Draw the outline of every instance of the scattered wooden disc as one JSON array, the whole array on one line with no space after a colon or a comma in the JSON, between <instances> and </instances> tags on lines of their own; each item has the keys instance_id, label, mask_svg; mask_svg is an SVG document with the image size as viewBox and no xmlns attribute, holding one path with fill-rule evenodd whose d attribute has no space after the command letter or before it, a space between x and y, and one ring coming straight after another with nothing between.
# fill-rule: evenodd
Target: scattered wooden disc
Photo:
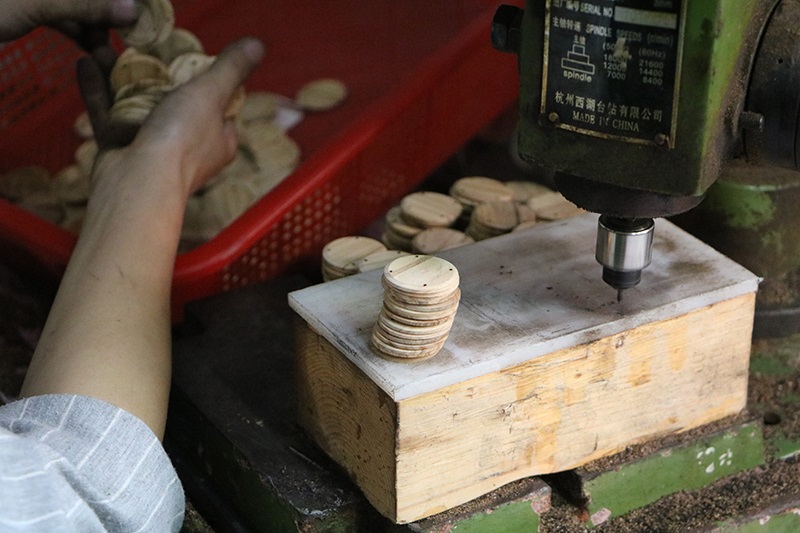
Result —
<instances>
[{"instance_id":1,"label":"scattered wooden disc","mask_svg":"<svg viewBox=\"0 0 800 533\"><path fill-rule=\"evenodd\" d=\"M340 104L346 97L348 92L347 87L342 81L335 79L327 78L313 81L306 84L298 91L295 97L295 103L302 109L309 111L322 111L330 109Z\"/></svg>"}]
</instances>

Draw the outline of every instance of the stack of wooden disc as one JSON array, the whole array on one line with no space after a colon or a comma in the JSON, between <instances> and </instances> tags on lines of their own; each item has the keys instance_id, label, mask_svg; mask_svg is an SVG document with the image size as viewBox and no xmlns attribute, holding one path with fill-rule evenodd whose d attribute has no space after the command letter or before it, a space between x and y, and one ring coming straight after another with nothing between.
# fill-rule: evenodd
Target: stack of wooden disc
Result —
<instances>
[{"instance_id":1,"label":"stack of wooden disc","mask_svg":"<svg viewBox=\"0 0 800 533\"><path fill-rule=\"evenodd\" d=\"M474 243L475 239L461 231L451 228L430 228L422 231L413 238L411 245L413 253L426 254L431 254L464 245Z\"/></svg>"},{"instance_id":2,"label":"stack of wooden disc","mask_svg":"<svg viewBox=\"0 0 800 533\"><path fill-rule=\"evenodd\" d=\"M358 266L363 259L375 253L388 250L382 243L372 238L361 236L349 236L336 239L325 246L322 253L322 276L324 281L329 281L359 273Z\"/></svg>"},{"instance_id":3,"label":"stack of wooden disc","mask_svg":"<svg viewBox=\"0 0 800 533\"><path fill-rule=\"evenodd\" d=\"M537 219L544 221L562 220L586 212L562 196L559 192L551 191L542 194L538 194L533 196L527 200L526 204L535 214Z\"/></svg>"},{"instance_id":4,"label":"stack of wooden disc","mask_svg":"<svg viewBox=\"0 0 800 533\"><path fill-rule=\"evenodd\" d=\"M469 224L465 232L476 241L483 240L510 232L522 223L538 220L535 214L527 205L514 202L502 201L491 201L478 204L472 211Z\"/></svg>"},{"instance_id":5,"label":"stack of wooden disc","mask_svg":"<svg viewBox=\"0 0 800 533\"><path fill-rule=\"evenodd\" d=\"M384 289L383 306L372 332L371 341L374 349L380 356L406 360L416 360L431 357L439 353L449 335L460 300L459 275L456 267L444 259L427 255L408 255L393 261L384 268L382 282Z\"/></svg>"},{"instance_id":6,"label":"stack of wooden disc","mask_svg":"<svg viewBox=\"0 0 800 533\"><path fill-rule=\"evenodd\" d=\"M387 225L382 240L389 248L407 251L411 251L413 238L424 229L438 227L448 227L454 224L462 213L463 207L456 199L445 194L434 192L424 191L410 194L404 197L397 208L389 211L386 218Z\"/></svg>"},{"instance_id":7,"label":"stack of wooden disc","mask_svg":"<svg viewBox=\"0 0 800 533\"><path fill-rule=\"evenodd\" d=\"M474 207L482 203L494 201L499 201L512 202L515 197L514 191L501 181L492 178L481 176L471 176L458 179L454 182L449 191L450 195L462 203L467 213L470 213Z\"/></svg>"}]
</instances>

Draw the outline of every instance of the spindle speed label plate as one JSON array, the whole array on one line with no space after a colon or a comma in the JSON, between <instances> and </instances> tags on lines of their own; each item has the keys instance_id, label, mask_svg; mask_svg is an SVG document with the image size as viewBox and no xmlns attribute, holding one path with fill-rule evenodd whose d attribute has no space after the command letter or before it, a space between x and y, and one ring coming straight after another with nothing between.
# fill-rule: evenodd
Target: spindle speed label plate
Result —
<instances>
[{"instance_id":1,"label":"spindle speed label plate","mask_svg":"<svg viewBox=\"0 0 800 533\"><path fill-rule=\"evenodd\" d=\"M547 0L542 113L557 127L596 136L638 143L674 146L683 28L684 0Z\"/></svg>"}]
</instances>

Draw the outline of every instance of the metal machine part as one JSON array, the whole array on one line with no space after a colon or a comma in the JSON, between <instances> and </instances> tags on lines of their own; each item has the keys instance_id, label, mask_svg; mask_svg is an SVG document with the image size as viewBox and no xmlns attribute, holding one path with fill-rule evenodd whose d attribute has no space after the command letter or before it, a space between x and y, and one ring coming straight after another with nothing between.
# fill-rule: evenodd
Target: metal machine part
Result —
<instances>
[{"instance_id":1,"label":"metal machine part","mask_svg":"<svg viewBox=\"0 0 800 533\"><path fill-rule=\"evenodd\" d=\"M641 268L621 269L613 254L652 243L652 226L644 237L636 221L681 214L698 206L729 161L746 156L794 168L800 160L800 83L800 47L797 33L800 17L800 0L526 0L525 9L503 5L497 10L492 29L492 42L498 50L519 54L520 104L519 155L524 159L555 171L555 185L565 197L586 210L601 213L596 254L603 267L603 279L619 291L638 284L649 251L638 259Z\"/></svg>"},{"instance_id":2,"label":"metal machine part","mask_svg":"<svg viewBox=\"0 0 800 533\"><path fill-rule=\"evenodd\" d=\"M654 226L654 219L625 219L603 215L599 218L596 248L596 259L603 267L602 279L612 287L617 289L617 300L621 302L623 291L636 285L640 282L643 269L650 265Z\"/></svg>"}]
</instances>

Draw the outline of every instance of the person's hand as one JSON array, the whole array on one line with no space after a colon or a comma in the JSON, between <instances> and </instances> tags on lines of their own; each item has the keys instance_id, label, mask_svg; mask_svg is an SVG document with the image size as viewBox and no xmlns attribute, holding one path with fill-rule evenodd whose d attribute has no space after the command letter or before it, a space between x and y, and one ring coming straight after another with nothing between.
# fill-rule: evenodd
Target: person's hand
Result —
<instances>
[{"instance_id":1,"label":"person's hand","mask_svg":"<svg viewBox=\"0 0 800 533\"><path fill-rule=\"evenodd\" d=\"M78 65L80 87L101 150L96 167L94 181L132 174L153 175L155 165L178 175L182 194L187 197L229 162L235 154L237 143L236 128L233 119L225 119L225 113L232 96L263 57L263 46L257 39L247 38L232 44L223 51L208 71L173 91L156 107L129 144L123 133L109 128L108 113L110 106L110 94L106 91L102 70L94 57L82 57Z\"/></svg>"},{"instance_id":2,"label":"person's hand","mask_svg":"<svg viewBox=\"0 0 800 533\"><path fill-rule=\"evenodd\" d=\"M58 29L76 41L81 47L90 52L97 46L108 41L107 28L127 26L133 24L137 17L137 8L135 0L0 0L0 42L5 42L22 36L40 26L48 26Z\"/></svg>"}]
</instances>

